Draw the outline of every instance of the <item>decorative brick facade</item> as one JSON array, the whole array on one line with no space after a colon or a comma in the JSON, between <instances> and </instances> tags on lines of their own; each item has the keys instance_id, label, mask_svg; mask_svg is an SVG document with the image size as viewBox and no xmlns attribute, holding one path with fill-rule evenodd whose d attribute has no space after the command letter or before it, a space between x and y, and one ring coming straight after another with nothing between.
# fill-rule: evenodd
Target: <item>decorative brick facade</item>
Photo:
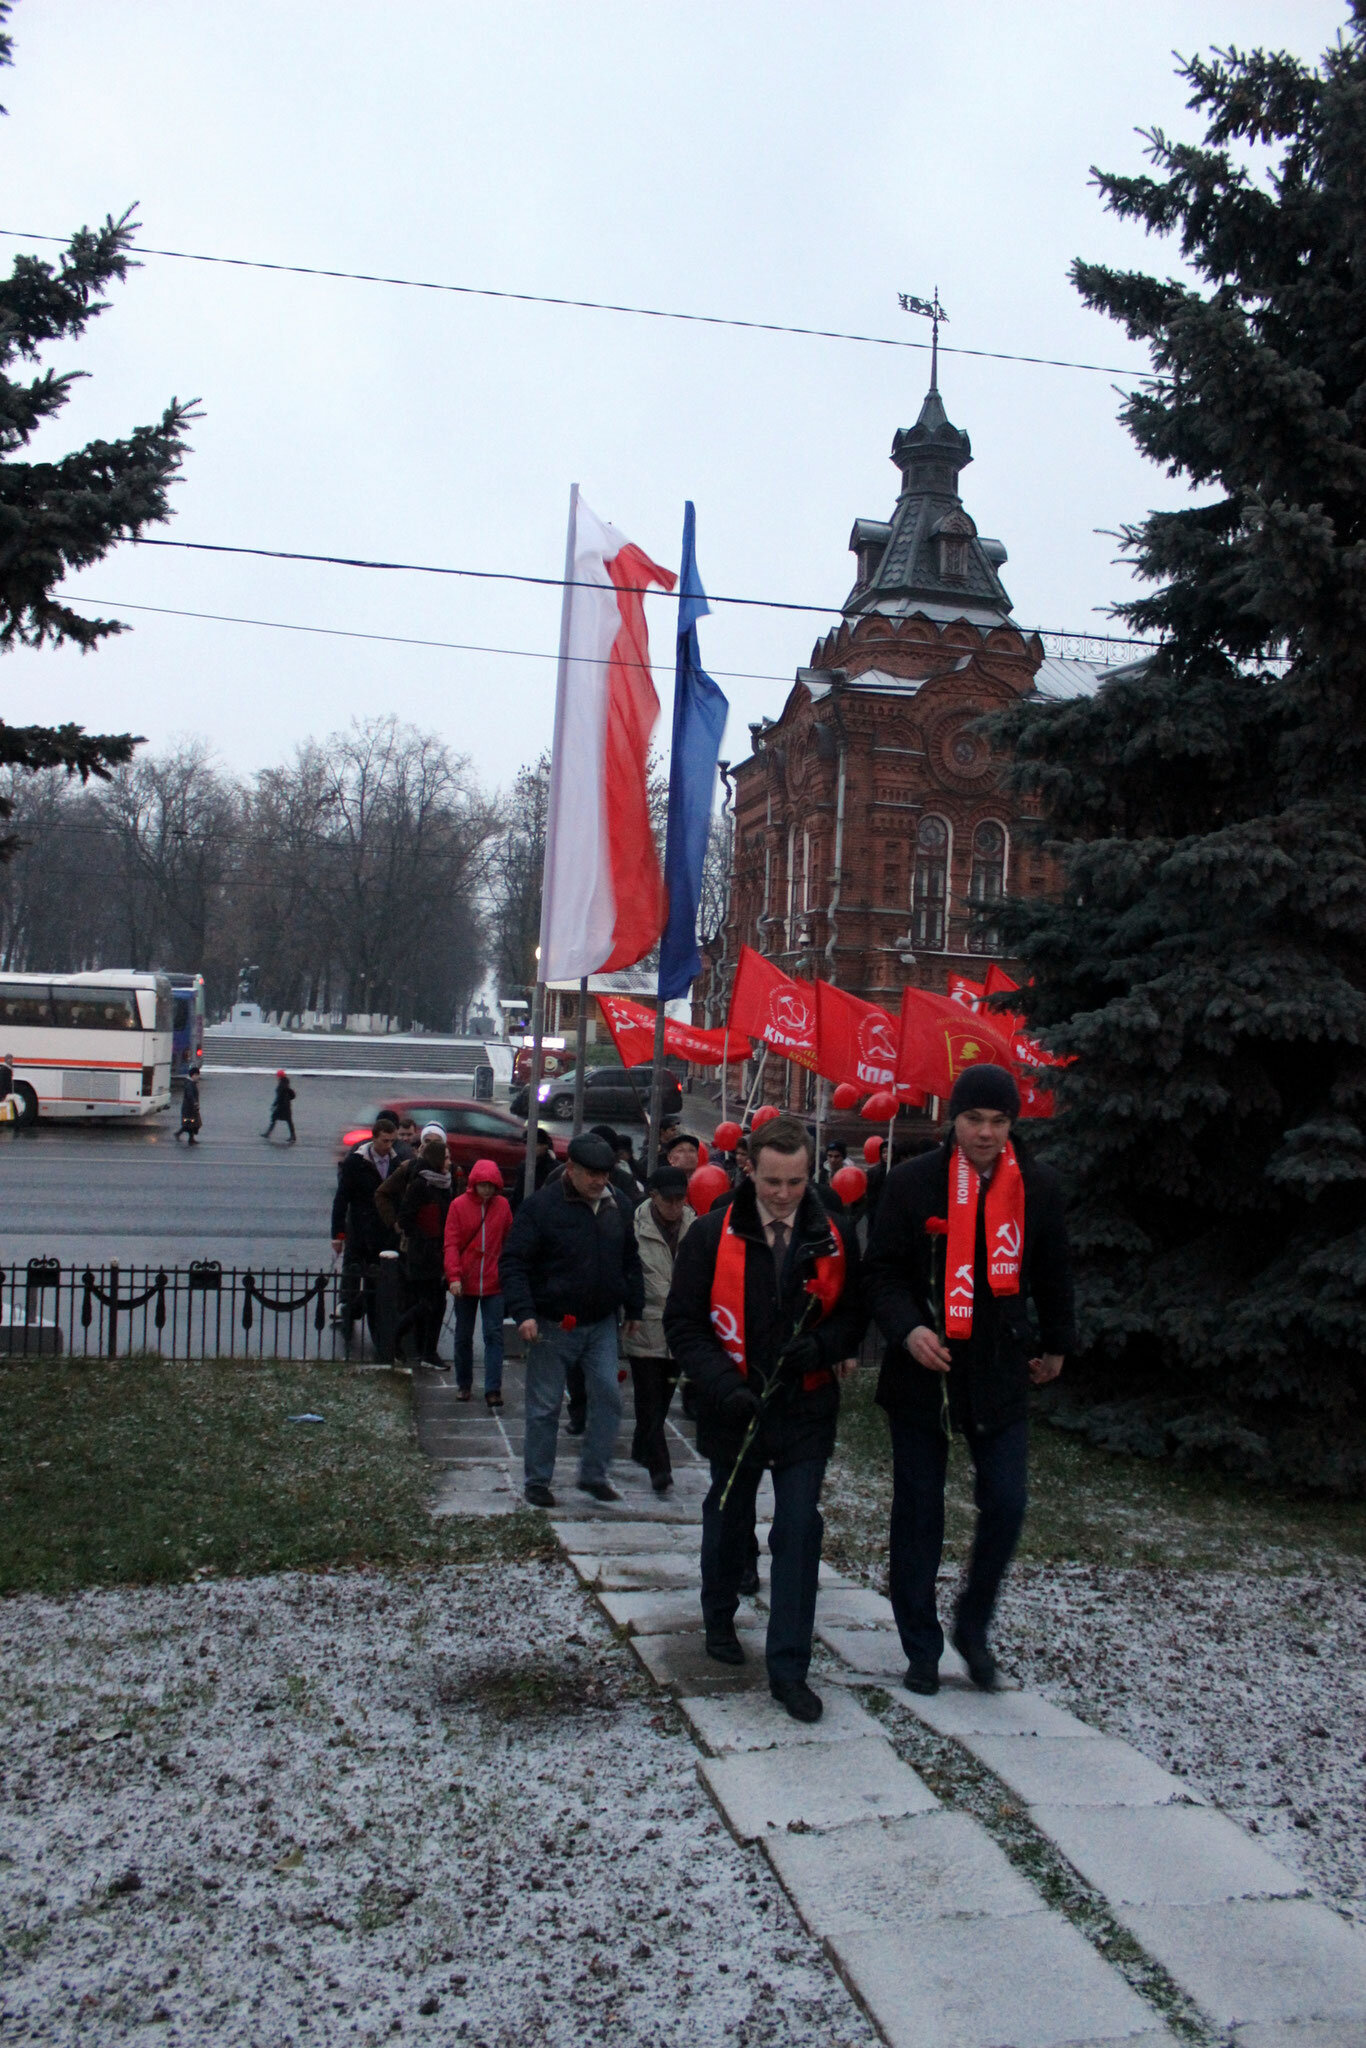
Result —
<instances>
[{"instance_id":1,"label":"decorative brick facade","mask_svg":"<svg viewBox=\"0 0 1366 2048\"><path fill-rule=\"evenodd\" d=\"M1039 637L1017 629L998 572L1007 555L1000 542L981 539L957 492L958 473L971 459L969 437L949 423L934 383L915 426L896 435L892 459L902 471L902 490L891 522L857 521L850 539L859 569L840 624L818 642L777 717L751 727L753 752L733 770L735 805L733 875L724 949L714 948L713 1005L719 1002L743 942L765 953L790 974L823 977L894 1010L905 982L943 991L952 970L980 977L993 953L992 934L974 930L968 900L1035 892L1052 884L1051 864L1025 831L1028 809L1002 791L1004 761L971 726L983 715L1036 692L1046 655Z\"/></svg>"}]
</instances>

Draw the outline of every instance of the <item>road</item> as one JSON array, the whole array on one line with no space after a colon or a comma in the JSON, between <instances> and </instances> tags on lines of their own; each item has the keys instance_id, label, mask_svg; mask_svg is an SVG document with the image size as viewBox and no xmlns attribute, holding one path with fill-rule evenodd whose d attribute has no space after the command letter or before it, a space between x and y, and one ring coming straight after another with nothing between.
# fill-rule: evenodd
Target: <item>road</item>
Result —
<instances>
[{"instance_id":1,"label":"road","mask_svg":"<svg viewBox=\"0 0 1366 2048\"><path fill-rule=\"evenodd\" d=\"M193 1149L173 1136L179 1121L178 1094L170 1111L135 1124L83 1125L42 1123L30 1130L0 1130L0 1264L22 1263L32 1256L57 1257L62 1263L187 1264L191 1259L212 1258L226 1266L317 1270L330 1264L329 1219L341 1130L361 1120L388 1094L409 1094L412 1084L392 1088L383 1078L298 1080L295 1112L298 1143L290 1147L280 1129L269 1145L262 1138L274 1081L268 1076L216 1072L202 1082L203 1135Z\"/></svg>"}]
</instances>

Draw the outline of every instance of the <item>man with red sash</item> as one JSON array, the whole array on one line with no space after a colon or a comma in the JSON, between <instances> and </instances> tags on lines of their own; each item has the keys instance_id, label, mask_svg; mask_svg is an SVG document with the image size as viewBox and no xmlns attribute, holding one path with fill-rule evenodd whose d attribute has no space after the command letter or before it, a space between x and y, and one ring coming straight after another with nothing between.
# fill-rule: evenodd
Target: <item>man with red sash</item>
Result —
<instances>
[{"instance_id":1,"label":"man with red sash","mask_svg":"<svg viewBox=\"0 0 1366 2048\"><path fill-rule=\"evenodd\" d=\"M863 1327L857 1243L851 1228L830 1218L810 1183L812 1146L802 1123L780 1115L751 1136L753 1172L726 1206L700 1217L679 1247L663 1321L671 1354L698 1392L698 1447L710 1461L712 1481L702 1513L702 1606L708 1654L727 1664L745 1662L734 1619L754 1537L756 1495L765 1467L773 1471L774 1511L769 1544L772 1560L766 1659L772 1695L799 1721L818 1721L823 1705L808 1683L823 1528L818 1503L826 1464L834 1445L841 1379L852 1371Z\"/></svg>"},{"instance_id":2,"label":"man with red sash","mask_svg":"<svg viewBox=\"0 0 1366 2048\"><path fill-rule=\"evenodd\" d=\"M991 1690L998 1675L987 1637L999 1589L1023 1525L1027 1493L1028 1388L1056 1379L1075 1340L1070 1260L1060 1182L1011 1132L1021 1104L1014 1078L1000 1066L974 1065L958 1076L949 1103L950 1131L942 1146L894 1168L885 1182L865 1265L869 1306L888 1345L875 1396L889 1418L894 1459L888 1588L908 1666L904 1684L916 1694L936 1693L944 1639L935 1604L944 1529L944 1489L951 1430L961 1431L974 1463L978 1519L969 1566L955 1609L951 1638L977 1686ZM1032 1298L1039 1336L1032 1335L1026 1298Z\"/></svg>"}]
</instances>

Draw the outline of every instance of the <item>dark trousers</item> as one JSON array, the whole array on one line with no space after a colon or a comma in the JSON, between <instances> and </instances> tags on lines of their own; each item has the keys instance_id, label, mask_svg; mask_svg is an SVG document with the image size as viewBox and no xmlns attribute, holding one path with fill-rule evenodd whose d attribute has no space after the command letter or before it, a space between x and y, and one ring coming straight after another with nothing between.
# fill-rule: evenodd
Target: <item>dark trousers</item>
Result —
<instances>
[{"instance_id":1,"label":"dark trousers","mask_svg":"<svg viewBox=\"0 0 1366 2048\"><path fill-rule=\"evenodd\" d=\"M678 1366L669 1357L631 1357L630 1364L633 1387L635 1418L631 1458L647 1468L653 1479L671 1475L671 1462L667 1442L665 1425L678 1378Z\"/></svg>"},{"instance_id":2,"label":"dark trousers","mask_svg":"<svg viewBox=\"0 0 1366 2048\"><path fill-rule=\"evenodd\" d=\"M340 1281L339 1297L343 1323L348 1339L355 1323L363 1314L373 1340L375 1329L376 1285L372 1260L353 1251L349 1241L343 1253Z\"/></svg>"},{"instance_id":3,"label":"dark trousers","mask_svg":"<svg viewBox=\"0 0 1366 2048\"><path fill-rule=\"evenodd\" d=\"M446 1311L447 1295L444 1272L409 1274L405 1277L408 1304L398 1321L396 1336L401 1339L412 1331L420 1360L430 1363L439 1361L439 1341Z\"/></svg>"},{"instance_id":4,"label":"dark trousers","mask_svg":"<svg viewBox=\"0 0 1366 2048\"><path fill-rule=\"evenodd\" d=\"M889 1592L903 1649L910 1662L938 1665L945 1643L936 1607L936 1579L942 1555L948 1440L939 1426L925 1427L890 1417L893 1469L889 1572ZM1017 1544L1027 1505L1027 1424L1024 1420L992 1433L969 1430L966 1439L974 1464L977 1523L967 1574L956 1605L954 1625L971 1644L985 1644L1000 1586Z\"/></svg>"},{"instance_id":5,"label":"dark trousers","mask_svg":"<svg viewBox=\"0 0 1366 2048\"><path fill-rule=\"evenodd\" d=\"M277 1122L283 1122L287 1126L292 1142L296 1137L292 1114L288 1111L273 1111L270 1120L268 1127L264 1134L268 1139L272 1134Z\"/></svg>"},{"instance_id":6,"label":"dark trousers","mask_svg":"<svg viewBox=\"0 0 1366 2048\"><path fill-rule=\"evenodd\" d=\"M773 1470L775 1505L769 1544L772 1560L766 1657L770 1681L781 1684L804 1681L810 1663L823 1532L819 1501L826 1460L818 1457ZM732 1622L738 1605L740 1582L751 1559L755 1525L755 1502L763 1468L747 1461L736 1479L723 1512L719 1504L732 1468L730 1461L711 1460L712 1483L702 1509L702 1608L705 1625Z\"/></svg>"},{"instance_id":7,"label":"dark trousers","mask_svg":"<svg viewBox=\"0 0 1366 2048\"><path fill-rule=\"evenodd\" d=\"M566 1407L569 1426L581 1434L585 1424L588 1402L588 1392L586 1378L582 1365L576 1361L566 1366L565 1373Z\"/></svg>"},{"instance_id":8,"label":"dark trousers","mask_svg":"<svg viewBox=\"0 0 1366 2048\"><path fill-rule=\"evenodd\" d=\"M501 1293L481 1296L462 1294L455 1298L455 1367L458 1387L470 1389L473 1382L473 1337L476 1320L481 1320L484 1352L484 1392L501 1392L504 1360L503 1339L504 1300Z\"/></svg>"}]
</instances>

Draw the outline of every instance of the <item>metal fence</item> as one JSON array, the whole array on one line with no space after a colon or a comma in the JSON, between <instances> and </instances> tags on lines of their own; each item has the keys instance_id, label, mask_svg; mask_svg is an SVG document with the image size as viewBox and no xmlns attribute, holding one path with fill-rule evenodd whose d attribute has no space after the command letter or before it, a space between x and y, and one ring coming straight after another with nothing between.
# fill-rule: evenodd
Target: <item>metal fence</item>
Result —
<instances>
[{"instance_id":1,"label":"metal fence","mask_svg":"<svg viewBox=\"0 0 1366 2048\"><path fill-rule=\"evenodd\" d=\"M360 1356L364 1349L392 1356L392 1334L398 1311L397 1272L378 1267L354 1276L331 1270L226 1268L214 1261L193 1262L187 1267L60 1264L56 1259L30 1259L26 1265L0 1266L0 1356L116 1357L148 1354L180 1361L224 1356L336 1360ZM371 1347L361 1311L360 1282L376 1310L375 1325L382 1341Z\"/></svg>"}]
</instances>

